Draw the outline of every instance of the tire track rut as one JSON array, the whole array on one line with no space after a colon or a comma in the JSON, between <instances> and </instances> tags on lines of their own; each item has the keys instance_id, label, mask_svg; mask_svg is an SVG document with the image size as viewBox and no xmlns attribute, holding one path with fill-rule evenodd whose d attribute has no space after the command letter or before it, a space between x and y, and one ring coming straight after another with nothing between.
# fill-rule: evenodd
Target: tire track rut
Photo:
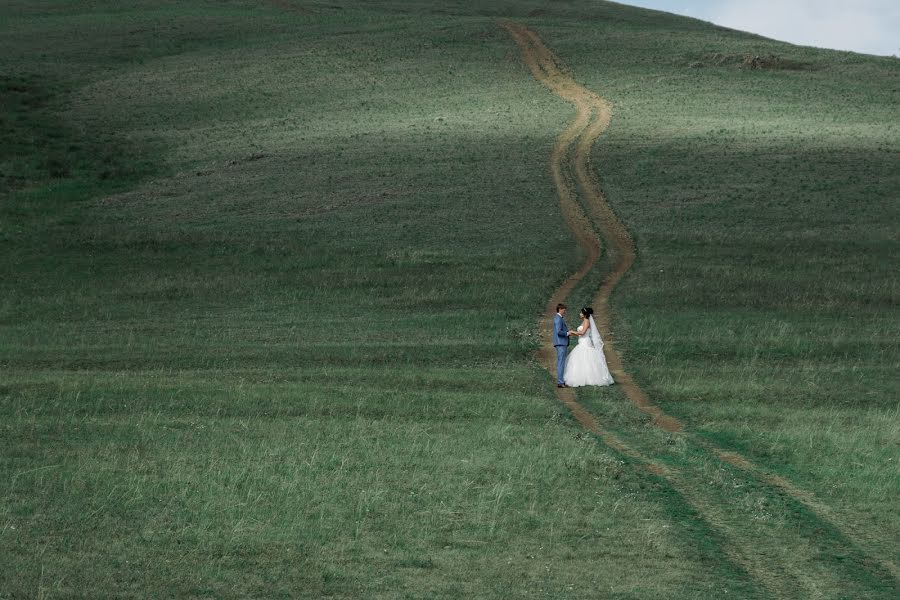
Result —
<instances>
[{"instance_id":1,"label":"tire track rut","mask_svg":"<svg viewBox=\"0 0 900 600\"><path fill-rule=\"evenodd\" d=\"M594 299L595 315L599 327L606 332L604 351L610 370L629 401L652 418L654 424L667 432L684 433L684 425L676 418L663 412L633 380L625 369L610 332L612 323L609 299L616 286L636 260L635 245L627 230L611 209L603 196L591 165L591 151L596 140L609 127L612 112L609 103L601 97L581 86L565 73L556 57L535 32L518 23L504 22L500 25L511 35L521 50L523 59L535 78L557 95L573 104L576 110L575 118L557 140L551 153L550 170L557 189L562 214L586 256L581 266L552 293L539 324L544 339L549 341L556 304L565 300L577 284L594 266L601 254L601 246L595 230L596 225L607 244L611 267ZM749 546L740 542L735 527L729 526L723 511L682 479L676 471L649 458L600 426L589 412L578 403L572 389L557 389L557 396L584 428L599 436L608 446L636 460L652 473L665 479L693 509L728 540L725 551L730 560L747 572L770 592L778 596L798 594L796 582L806 580L805 573L796 572L786 578L780 568L760 560ZM735 452L722 450L711 442L686 433L693 442L724 462L786 495L803 505L817 518L828 525L858 549L865 546L860 537L838 525L831 510L781 476L775 475ZM571 169L589 215L585 213L566 175L566 159L574 142ZM555 361L548 341L539 352L540 362L551 374L555 373ZM881 557L873 557L883 572L898 580L897 566Z\"/></svg>"},{"instance_id":2,"label":"tire track rut","mask_svg":"<svg viewBox=\"0 0 900 600\"><path fill-rule=\"evenodd\" d=\"M564 167L569 148L579 136L583 137L586 129L597 137L608 125L611 114L607 105L603 103L605 112L588 128L599 98L583 89L562 73L551 53L535 51L543 46L533 32L516 23L501 23L520 47L524 61L536 79L556 94L573 103L576 109L575 118L557 139L550 156L550 171L556 187L562 212L579 245L586 253L583 264L552 293L539 324L545 340L549 339L556 305L568 296L580 280L591 270L601 254L601 247L591 222L584 213L566 176ZM718 534L720 544L725 555L735 568L775 596L788 591L767 575L767 571L753 555L733 541L734 535L724 524L724 519L710 516L708 507L677 479L675 472L667 466L654 462L637 450L633 449L616 436L600 427L593 415L577 402L574 390L556 388L556 396L569 410L582 427L598 436L609 447L629 457L653 475L663 478L691 509L702 517L710 528ZM539 352L540 363L552 374L556 366L551 349L543 344Z\"/></svg>"},{"instance_id":3,"label":"tire track rut","mask_svg":"<svg viewBox=\"0 0 900 600\"><path fill-rule=\"evenodd\" d=\"M636 256L634 244L628 232L609 207L591 173L590 164L590 153L594 143L611 122L611 106L603 98L579 85L562 71L556 58L535 32L518 25L512 25L535 52L537 69L532 68L533 74L558 95L574 103L578 112L577 123L585 114L595 113L595 117L578 140L574 154L574 172L579 188L594 219L599 225L613 259L613 268L604 280L594 300L597 321L601 330L609 332L611 328L609 298L617 284L634 263ZM615 347L615 339L608 335L604 340L604 353L611 372L626 395L639 409L650 415L658 426L670 432L681 432L683 425L675 418L662 412L649 398L624 369L622 360ZM593 259L590 266L585 265L571 277L578 277L560 296L565 298L574 286L590 269L599 257L600 246L593 229L593 224L583 215L576 200L567 197L562 203L563 211L571 227L576 222L578 241ZM554 178L560 190L556 156L550 162L555 167ZM563 140L561 136L553 152L560 152L559 147ZM572 196L571 191L565 190L567 196Z\"/></svg>"}]
</instances>

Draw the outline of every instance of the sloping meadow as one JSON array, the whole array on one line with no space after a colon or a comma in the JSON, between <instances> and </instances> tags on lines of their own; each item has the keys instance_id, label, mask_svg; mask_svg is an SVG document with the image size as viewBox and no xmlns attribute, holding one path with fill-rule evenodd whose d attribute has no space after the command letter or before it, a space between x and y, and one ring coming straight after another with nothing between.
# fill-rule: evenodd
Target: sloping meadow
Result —
<instances>
[{"instance_id":1,"label":"sloping meadow","mask_svg":"<svg viewBox=\"0 0 900 600\"><path fill-rule=\"evenodd\" d=\"M639 261L613 299L627 365L653 397L697 432L747 453L805 484L845 515L875 514L866 531L897 534L898 519L887 499L897 486L896 391L891 382L897 319L887 310L896 293L887 262L897 141L886 107L898 73L894 62L788 47L670 17L604 4L493 3L489 6L231 1L112 3L7 3L2 10L5 142L33 140L1 155L4 174L0 212L0 547L0 596L331 597L709 597L726 590L746 598L766 591L723 552L724 540L660 479L583 433L553 396L552 382L536 364L537 318L551 292L582 258L558 209L546 157L573 110L533 80L497 19L512 16L537 29L582 82L614 103L613 124L594 152L605 193L637 241ZM659 443L614 389L584 393L596 414L649 450ZM777 54L809 69L751 69L732 56ZM579 289L570 304L589 303L592 290Z\"/></svg>"}]
</instances>

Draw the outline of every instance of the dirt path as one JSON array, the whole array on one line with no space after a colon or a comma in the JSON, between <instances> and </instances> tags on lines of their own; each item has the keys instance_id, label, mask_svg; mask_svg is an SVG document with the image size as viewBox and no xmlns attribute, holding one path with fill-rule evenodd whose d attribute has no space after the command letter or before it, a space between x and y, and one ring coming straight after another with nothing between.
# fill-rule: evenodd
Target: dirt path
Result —
<instances>
[{"instance_id":1,"label":"dirt path","mask_svg":"<svg viewBox=\"0 0 900 600\"><path fill-rule=\"evenodd\" d=\"M578 146L589 145L608 126L610 114L607 104L603 103L604 112L592 122L600 98L583 89L561 72L553 56L531 31L516 23L502 23L522 50L523 59L536 79L558 95L576 105L575 119L557 139L550 156L550 171L556 187L562 212L580 247L584 250L586 257L576 272L569 276L552 294L539 324L545 340L549 341L556 305L568 296L580 280L591 270L601 254L600 242L589 219L582 210L570 183L565 176L565 164L568 159L570 145L581 136ZM582 427L598 436L608 446L633 459L650 473L664 478L692 509L703 517L711 529L717 532L723 552L733 565L775 595L786 591L767 576L765 568L752 558L751 554L734 541L734 533L723 528L723 518L707 516L708 510L679 480L676 474L668 467L653 461L601 427L590 413L577 402L574 390L557 388L556 396L571 412ZM539 351L540 362L555 377L555 352L545 344ZM585 143L586 130L590 136Z\"/></svg>"},{"instance_id":2,"label":"dirt path","mask_svg":"<svg viewBox=\"0 0 900 600\"><path fill-rule=\"evenodd\" d=\"M536 33L517 23L504 22L500 25L508 31L522 51L523 59L535 78L557 95L572 103L576 110L575 118L557 140L550 157L550 170L557 189L561 209L565 219L586 256L578 270L567 278L549 299L540 326L544 339L550 340L556 304L566 299L577 284L593 267L601 254L601 246L594 227L598 228L607 244L612 267L594 298L595 317L602 332L606 332L604 352L611 371L617 383L635 406L652 417L657 426L671 433L684 432L683 424L676 418L663 412L633 380L625 369L610 332L612 323L609 299L616 286L636 260L635 246L627 230L611 209L603 196L591 165L591 150L598 137L609 127L612 109L604 99L581 86L563 71L558 60ZM814 583L807 580L808 573L795 572L786 576L779 568L760 559L747 541L740 539L739 527L729 525L726 513L671 469L648 458L608 431L604 431L589 412L577 402L575 391L569 389L557 389L557 395L584 428L596 434L609 446L641 463L649 471L664 478L705 521L722 535L727 556L774 595L790 597L804 589L809 593ZM734 452L728 452L694 436L689 436L693 441L723 461L791 497L858 547L865 547L864 540L853 531L837 525L832 511L784 478L773 474ZM555 378L555 355L549 344L544 344L539 353L541 363ZM590 216L585 213L566 175L566 160L571 166L579 191ZM897 566L878 556L875 561L894 578L898 578ZM569 149L574 143L574 151L570 157Z\"/></svg>"},{"instance_id":3,"label":"dirt path","mask_svg":"<svg viewBox=\"0 0 900 600\"><path fill-rule=\"evenodd\" d=\"M595 222L599 224L608 245L613 265L594 300L595 318L601 331L609 332L611 328L609 298L614 288L635 261L635 247L628 232L608 206L593 176L590 166L590 152L596 140L609 126L611 119L611 107L604 99L579 85L562 71L556 58L533 31L516 24L510 24L507 28L519 40L523 40L534 54L534 66L529 65L533 74L556 94L574 103L578 112L571 129L593 114L593 120L582 133L575 148L573 166L578 185ZM560 192L561 208L580 245L588 251L590 264L586 263L557 292L548 304L548 316L544 323L546 332L555 309L555 297L566 298L576 284L590 269L599 257L599 244L591 222L585 217L571 191L561 186L559 158L573 140L564 134L558 141L551 159L554 179ZM643 411L651 415L657 425L670 432L682 431L683 426L677 419L664 413L652 403L644 391L634 383L630 375L625 371L613 337L607 334L604 339L604 352L611 373L630 401Z\"/></svg>"}]
</instances>

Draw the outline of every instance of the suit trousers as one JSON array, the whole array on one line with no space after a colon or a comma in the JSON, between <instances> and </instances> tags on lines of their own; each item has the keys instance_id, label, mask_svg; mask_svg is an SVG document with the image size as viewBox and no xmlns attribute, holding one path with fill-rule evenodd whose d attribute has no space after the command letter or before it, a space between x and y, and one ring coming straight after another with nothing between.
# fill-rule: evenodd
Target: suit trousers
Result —
<instances>
[{"instance_id":1,"label":"suit trousers","mask_svg":"<svg viewBox=\"0 0 900 600\"><path fill-rule=\"evenodd\" d=\"M564 373L566 360L567 348L566 346L555 346L556 351L557 355L557 384L564 384Z\"/></svg>"}]
</instances>

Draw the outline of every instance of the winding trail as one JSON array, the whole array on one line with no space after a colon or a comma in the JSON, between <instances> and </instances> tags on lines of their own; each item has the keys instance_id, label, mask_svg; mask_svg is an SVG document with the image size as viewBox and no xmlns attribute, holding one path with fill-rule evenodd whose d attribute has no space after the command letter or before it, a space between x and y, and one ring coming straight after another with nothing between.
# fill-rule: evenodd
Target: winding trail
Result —
<instances>
[{"instance_id":1,"label":"winding trail","mask_svg":"<svg viewBox=\"0 0 900 600\"><path fill-rule=\"evenodd\" d=\"M576 113L574 120L557 139L550 156L550 171L556 187L563 216L586 255L582 265L554 291L540 320L540 327L545 340L549 340L556 306L570 294L576 285L593 267L601 255L600 242L590 220L584 213L566 176L565 168L569 147L581 136L580 146L590 147L595 139L609 126L611 113L608 103L579 85L561 71L554 57L535 34L523 26L515 23L505 22L500 25L508 31L521 49L524 61L536 79L548 87L552 91L575 105ZM567 388L556 388L556 396L571 412L582 427L596 435L608 446L632 459L652 474L666 480L693 510L703 516L709 526L717 532L722 550L738 571L742 571L774 595L786 591L767 577L766 570L747 550L736 543L723 525L724 519L711 517L707 507L684 486L680 485L675 473L668 467L653 461L601 427L590 413L577 402L574 390ZM552 348L545 344L539 351L540 362L551 374L555 374L555 359ZM582 165L582 170L587 172L587 165ZM588 155L581 151L582 160ZM596 110L597 118L591 123ZM593 137L585 136L586 130ZM627 265L619 276L627 270Z\"/></svg>"},{"instance_id":2,"label":"winding trail","mask_svg":"<svg viewBox=\"0 0 900 600\"><path fill-rule=\"evenodd\" d=\"M601 330L607 332L611 329L609 299L615 287L636 260L635 247L630 235L606 202L590 168L590 152L596 140L609 126L612 114L610 105L603 98L581 86L562 71L557 60L536 33L518 24L511 23L503 25L513 36L522 48L528 48L525 61L535 77L558 95L574 104L577 112L575 120L558 139L551 156L551 171L559 193L562 211L579 244L588 253L584 264L555 291L548 302L546 314L542 321L542 332L549 333L556 304L566 298L575 286L592 268L600 256L600 244L591 221L585 215L563 176L563 162L567 149L579 134L573 160L574 173L582 196L608 245L613 264L612 269L603 282L594 300L595 317ZM622 360L615 348L615 339L608 334L604 339L604 353L611 373L628 398L641 410L650 415L658 426L670 432L682 432L683 426L677 419L664 413L652 403L646 394L624 369Z\"/></svg>"},{"instance_id":3,"label":"winding trail","mask_svg":"<svg viewBox=\"0 0 900 600\"><path fill-rule=\"evenodd\" d=\"M580 85L564 72L558 60L536 33L519 23L501 22L501 26L511 35L521 50L523 59L535 78L557 95L573 104L576 110L575 118L557 140L550 155L550 171L556 187L563 216L585 254L584 262L551 295L539 323L545 342L539 352L540 363L555 377L555 357L549 344L556 304L564 301L598 261L602 250L597 230L606 242L611 267L594 299L595 317L601 330L606 332L604 351L610 371L630 402L651 417L655 425L670 433L684 433L684 426L678 419L663 412L633 380L625 369L610 332L612 321L609 300L615 288L636 260L635 246L627 230L611 209L603 196L591 165L591 150L596 140L609 126L612 112L608 102ZM789 598L801 590L812 591L815 583L807 580L808 574L797 571L787 574L754 552L751 540L741 539L740 527L729 524L725 512L672 468L651 459L599 425L593 415L578 403L574 389L556 389L557 398L567 406L581 426L600 437L605 444L635 460L650 472L665 479L671 486L724 539L723 548L729 559L773 595ZM858 548L866 546L865 539L852 529L838 524L832 510L784 478L770 472L737 453L725 450L704 439L690 434L691 441L719 459L803 505L821 522L828 525L848 542ZM867 555L868 559L880 565L880 572L900 581L897 566L885 557ZM569 164L585 207L591 214L586 214L567 176L566 166L573 143L574 147Z\"/></svg>"},{"instance_id":4,"label":"winding trail","mask_svg":"<svg viewBox=\"0 0 900 600\"><path fill-rule=\"evenodd\" d=\"M555 306L569 295L577 284L593 267L601 255L601 246L591 223L581 210L577 199L566 178L564 166L569 147L584 132L592 117L592 107L585 99L585 90L579 90L575 82L561 74L551 59L542 56L540 61L534 54L525 51L533 33L519 25L509 23L501 25L511 33L525 53L525 61L535 78L549 86L553 91L576 104L576 117L557 139L550 156L550 171L557 189L563 215L581 247L585 250L586 256L580 267L563 282L552 294L540 323L545 339L549 339ZM557 396L570 410L578 422L587 430L603 438L606 443L618 451L638 460L646 460L612 434L602 429L590 413L576 401L574 391L570 389L557 389ZM541 363L552 373L555 369L555 355L552 348L544 345L539 352ZM657 474L665 472L665 468L655 465L650 470Z\"/></svg>"}]
</instances>

